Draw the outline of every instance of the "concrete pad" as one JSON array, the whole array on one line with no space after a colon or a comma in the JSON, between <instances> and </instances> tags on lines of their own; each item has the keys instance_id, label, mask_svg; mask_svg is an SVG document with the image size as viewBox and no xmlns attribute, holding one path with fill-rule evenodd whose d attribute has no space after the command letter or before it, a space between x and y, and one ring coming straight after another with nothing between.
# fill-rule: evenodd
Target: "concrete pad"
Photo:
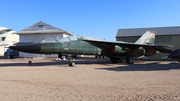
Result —
<instances>
[{"instance_id":1,"label":"concrete pad","mask_svg":"<svg viewBox=\"0 0 180 101\"><path fill-rule=\"evenodd\" d=\"M0 59L0 99L4 101L5 100L26 100L33 101L39 100L43 101L44 100L48 101L57 100L57 101L62 100L67 101L71 100L76 101L84 101L88 100L93 101L101 100L99 101L110 100L124 101L155 100L163 100L176 101L180 100L180 65L175 61L136 61L134 65L128 65L123 63L115 64L111 64L108 59L75 59L76 65L75 67L68 67L68 60L48 60L44 59L40 60L31 59L32 63L33 64L29 65L28 64L29 59L16 59L10 60L4 59Z\"/></svg>"}]
</instances>

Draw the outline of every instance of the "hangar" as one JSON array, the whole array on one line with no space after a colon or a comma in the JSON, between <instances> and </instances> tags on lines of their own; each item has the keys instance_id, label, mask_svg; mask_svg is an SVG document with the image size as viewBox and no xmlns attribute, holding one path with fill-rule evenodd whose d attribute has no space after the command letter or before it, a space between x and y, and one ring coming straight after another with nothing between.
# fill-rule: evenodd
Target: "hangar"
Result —
<instances>
[{"instance_id":1,"label":"hangar","mask_svg":"<svg viewBox=\"0 0 180 101\"><path fill-rule=\"evenodd\" d=\"M19 36L20 41L19 42L24 44L29 43L37 43L49 41L53 41L59 39L70 36L72 36L72 34L68 33L68 32L61 29L48 24L42 21L41 21L39 22L38 22L20 31L15 33L16 34L20 35ZM46 55L48 56L44 55L36 54L32 54L20 52L19 55L19 57L57 57L57 55Z\"/></svg>"},{"instance_id":2,"label":"hangar","mask_svg":"<svg viewBox=\"0 0 180 101\"><path fill-rule=\"evenodd\" d=\"M143 35L146 31L151 30L156 32L155 44L166 45L171 45L175 47L171 48L173 50L180 48L180 26L172 26L170 27L160 27L144 28L138 28L122 29L118 29L116 36L116 41L123 41L130 42L134 42L142 35ZM165 60L169 58L162 58L164 57L168 55L169 54L159 53L156 55L148 57L149 60L160 60L165 59Z\"/></svg>"}]
</instances>

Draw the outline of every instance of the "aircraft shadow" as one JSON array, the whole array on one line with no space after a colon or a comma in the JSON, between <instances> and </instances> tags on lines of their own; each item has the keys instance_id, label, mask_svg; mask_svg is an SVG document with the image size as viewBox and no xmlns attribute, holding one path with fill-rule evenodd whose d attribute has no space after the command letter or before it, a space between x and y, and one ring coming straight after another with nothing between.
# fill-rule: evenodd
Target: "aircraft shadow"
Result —
<instances>
[{"instance_id":1,"label":"aircraft shadow","mask_svg":"<svg viewBox=\"0 0 180 101\"><path fill-rule=\"evenodd\" d=\"M106 69L106 67L102 68L95 68L101 70L115 71L119 72L124 71L152 71L167 70L176 69L180 69L180 64L176 63L172 63L174 62L167 64L159 64L159 62L154 63L142 64L136 63L132 65L116 64L114 65L110 63L109 59L79 59L75 60L75 62L76 65L85 64L83 65L93 64L112 65L112 67L109 67L109 65ZM26 62L17 61L8 63L4 62L6 63L0 63L0 67L21 67L25 66L36 67L48 66L63 67L68 67L69 61L67 60L63 61L65 60L54 61L56 60L46 61L38 61L32 60L32 64L28 64L28 61Z\"/></svg>"},{"instance_id":2,"label":"aircraft shadow","mask_svg":"<svg viewBox=\"0 0 180 101\"><path fill-rule=\"evenodd\" d=\"M176 63L163 64L153 63L150 63L146 64L139 64L127 65L123 65L114 67L102 68L95 68L97 69L104 70L115 71L119 72L123 71L121 72L126 71L156 71L167 70L176 69L180 69L180 64Z\"/></svg>"},{"instance_id":3,"label":"aircraft shadow","mask_svg":"<svg viewBox=\"0 0 180 101\"><path fill-rule=\"evenodd\" d=\"M32 60L32 62L30 65L28 61L26 63L24 62L18 61L7 63L0 63L0 67L6 67L17 66L21 67L19 66L33 66L31 67L35 66L33 67L38 66L67 66L69 65L69 61L67 60L60 60L56 61L58 60L44 61L38 61ZM110 63L108 59L77 59L76 61L75 59L75 64L78 64L76 65L81 64L101 64Z\"/></svg>"},{"instance_id":4,"label":"aircraft shadow","mask_svg":"<svg viewBox=\"0 0 180 101\"><path fill-rule=\"evenodd\" d=\"M7 67L16 66L20 67L23 66L21 67L26 66L49 66L56 65L60 65L60 63L52 61L50 62L35 62L34 64L33 60L31 64L27 63L29 62L25 63L18 62L14 63L0 63L0 67Z\"/></svg>"}]
</instances>

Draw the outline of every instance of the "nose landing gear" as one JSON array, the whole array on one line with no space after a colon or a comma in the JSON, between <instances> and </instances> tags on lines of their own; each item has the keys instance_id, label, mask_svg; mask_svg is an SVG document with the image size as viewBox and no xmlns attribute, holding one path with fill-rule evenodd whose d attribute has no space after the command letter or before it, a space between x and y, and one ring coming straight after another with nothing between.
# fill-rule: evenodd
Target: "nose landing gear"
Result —
<instances>
[{"instance_id":1,"label":"nose landing gear","mask_svg":"<svg viewBox=\"0 0 180 101\"><path fill-rule=\"evenodd\" d=\"M73 66L75 66L75 62L73 60L75 59L71 58L69 61L69 66L75 67Z\"/></svg>"}]
</instances>

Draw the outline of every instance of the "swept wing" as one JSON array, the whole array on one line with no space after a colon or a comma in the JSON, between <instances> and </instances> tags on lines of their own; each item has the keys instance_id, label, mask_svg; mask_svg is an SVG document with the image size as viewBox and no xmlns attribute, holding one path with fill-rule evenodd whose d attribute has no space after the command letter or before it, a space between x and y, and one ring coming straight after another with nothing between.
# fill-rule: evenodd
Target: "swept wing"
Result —
<instances>
[{"instance_id":1,"label":"swept wing","mask_svg":"<svg viewBox=\"0 0 180 101\"><path fill-rule=\"evenodd\" d=\"M167 48L173 48L172 47L174 46L162 45L148 44L140 44L125 42L120 41L122 42L120 42L116 41L118 42L104 41L90 40L82 40L85 41L100 48L103 48L101 47L111 50L112 46L116 45L123 48L124 50L129 51L127 50L131 51L132 48L132 50L137 49L141 47L150 48L156 50L154 51L158 51L164 53L171 53L172 51L172 50ZM164 47L168 47L166 48Z\"/></svg>"}]
</instances>

